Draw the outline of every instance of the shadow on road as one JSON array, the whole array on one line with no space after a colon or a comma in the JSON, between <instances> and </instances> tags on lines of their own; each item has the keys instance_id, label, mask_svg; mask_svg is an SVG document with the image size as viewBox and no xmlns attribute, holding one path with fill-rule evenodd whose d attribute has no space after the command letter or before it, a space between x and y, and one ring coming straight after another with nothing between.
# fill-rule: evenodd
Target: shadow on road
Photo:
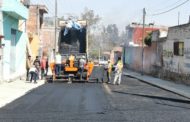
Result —
<instances>
[{"instance_id":1,"label":"shadow on road","mask_svg":"<svg viewBox=\"0 0 190 122\"><path fill-rule=\"evenodd\" d=\"M155 104L163 105L163 106L176 107L180 108L187 109L189 110L190 108L179 106L170 104L166 103L168 104L164 103L158 103L158 102Z\"/></svg>"},{"instance_id":2,"label":"shadow on road","mask_svg":"<svg viewBox=\"0 0 190 122\"><path fill-rule=\"evenodd\" d=\"M111 91L113 92L123 94L131 95L140 97L144 97L154 99L163 100L173 102L181 103L190 104L190 100L185 100L172 98L157 96L150 95L140 94L130 93L118 91Z\"/></svg>"}]
</instances>

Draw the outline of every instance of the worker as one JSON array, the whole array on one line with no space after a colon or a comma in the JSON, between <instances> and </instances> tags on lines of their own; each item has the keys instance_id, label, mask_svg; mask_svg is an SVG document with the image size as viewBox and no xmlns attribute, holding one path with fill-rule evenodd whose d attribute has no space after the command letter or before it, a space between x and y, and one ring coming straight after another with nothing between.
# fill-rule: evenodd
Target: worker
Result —
<instances>
[{"instance_id":1,"label":"worker","mask_svg":"<svg viewBox=\"0 0 190 122\"><path fill-rule=\"evenodd\" d=\"M53 49L50 55L50 67L52 74L55 74L55 49Z\"/></svg>"},{"instance_id":2,"label":"worker","mask_svg":"<svg viewBox=\"0 0 190 122\"><path fill-rule=\"evenodd\" d=\"M58 52L56 52L55 61L55 73L56 75L60 75L61 73L61 65L62 61L61 56Z\"/></svg>"},{"instance_id":3,"label":"worker","mask_svg":"<svg viewBox=\"0 0 190 122\"><path fill-rule=\"evenodd\" d=\"M69 60L75 60L75 58L73 54L71 54L69 58Z\"/></svg>"},{"instance_id":4,"label":"worker","mask_svg":"<svg viewBox=\"0 0 190 122\"><path fill-rule=\"evenodd\" d=\"M31 76L30 81L31 83L33 79L35 84L36 82L37 84L37 79L39 72L38 74L38 70L34 64L33 67L32 65L29 71L29 72Z\"/></svg>"},{"instance_id":5,"label":"worker","mask_svg":"<svg viewBox=\"0 0 190 122\"><path fill-rule=\"evenodd\" d=\"M74 62L75 58L73 54L71 54L69 58L69 65L70 67L74 67Z\"/></svg>"},{"instance_id":6,"label":"worker","mask_svg":"<svg viewBox=\"0 0 190 122\"><path fill-rule=\"evenodd\" d=\"M112 68L112 64L110 60L108 60L107 69L107 83L111 83L111 78Z\"/></svg>"},{"instance_id":7,"label":"worker","mask_svg":"<svg viewBox=\"0 0 190 122\"><path fill-rule=\"evenodd\" d=\"M85 56L81 56L83 57L79 60L79 66L80 76L80 80L82 80L83 72L84 72L84 68L86 63Z\"/></svg>"},{"instance_id":8,"label":"worker","mask_svg":"<svg viewBox=\"0 0 190 122\"><path fill-rule=\"evenodd\" d=\"M29 54L27 59L26 66L26 72L27 70L26 77L26 81L29 81L29 71L32 65L32 60L30 55Z\"/></svg>"},{"instance_id":9,"label":"worker","mask_svg":"<svg viewBox=\"0 0 190 122\"><path fill-rule=\"evenodd\" d=\"M39 58L39 56L36 56L36 58L33 63L33 64L36 68L38 70L37 75L37 79L40 79L40 63L41 65Z\"/></svg>"},{"instance_id":10,"label":"worker","mask_svg":"<svg viewBox=\"0 0 190 122\"><path fill-rule=\"evenodd\" d=\"M49 60L47 56L46 61L45 72L45 76L47 76L48 72L49 64Z\"/></svg>"},{"instance_id":11,"label":"worker","mask_svg":"<svg viewBox=\"0 0 190 122\"><path fill-rule=\"evenodd\" d=\"M46 58L43 56L41 60L41 79L42 81L45 75L46 62Z\"/></svg>"},{"instance_id":12,"label":"worker","mask_svg":"<svg viewBox=\"0 0 190 122\"><path fill-rule=\"evenodd\" d=\"M121 81L122 72L123 66L123 64L121 60L121 56L120 58L119 56L118 61L115 68L115 76L113 84L115 85L117 81L117 85L120 85Z\"/></svg>"}]
</instances>

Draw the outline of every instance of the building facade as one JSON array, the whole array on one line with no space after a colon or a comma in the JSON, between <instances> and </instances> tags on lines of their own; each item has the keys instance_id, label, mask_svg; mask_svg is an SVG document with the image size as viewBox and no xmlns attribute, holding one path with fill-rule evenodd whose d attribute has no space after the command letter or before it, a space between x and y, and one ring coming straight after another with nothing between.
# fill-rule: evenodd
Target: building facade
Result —
<instances>
[{"instance_id":1,"label":"building facade","mask_svg":"<svg viewBox=\"0 0 190 122\"><path fill-rule=\"evenodd\" d=\"M42 30L44 14L48 12L48 10L45 5L30 5L29 8L29 18L27 22L27 32L29 36L29 47L31 50L31 54L29 53L32 57L33 59L37 56L42 56L42 51L43 45L42 34L43 36Z\"/></svg>"},{"instance_id":2,"label":"building facade","mask_svg":"<svg viewBox=\"0 0 190 122\"><path fill-rule=\"evenodd\" d=\"M25 74L26 70L25 66L26 62L26 45L27 39L26 28L25 24L28 17L28 9L19 1L21 0L1 0L0 5L0 19L2 20L0 23L0 35L3 35L4 37L0 43L4 45L0 47L0 48L2 56L0 60L1 60L0 73L1 80L6 81L8 81L19 77Z\"/></svg>"},{"instance_id":3,"label":"building facade","mask_svg":"<svg viewBox=\"0 0 190 122\"><path fill-rule=\"evenodd\" d=\"M163 45L166 40L167 34L167 28L161 28L163 29L156 30L151 32L151 46L146 46L138 45L140 46L132 45L125 45L123 48L123 61L126 66L132 70L143 73L153 75L157 75L162 68L163 66L163 58L162 54L163 50ZM136 32L130 37L132 37L134 36ZM138 33L138 36L140 37ZM148 28L147 30L149 30ZM146 35L145 36L146 38Z\"/></svg>"},{"instance_id":4,"label":"building facade","mask_svg":"<svg viewBox=\"0 0 190 122\"><path fill-rule=\"evenodd\" d=\"M142 46L142 42L143 28L142 24L132 23L133 24L128 24L130 25L126 26L125 30L126 28L127 38L125 44L127 46ZM163 26L159 26L153 24L153 23L149 23L151 24L145 25L144 32L144 36L145 38L148 34L153 32L154 31L162 29L167 29L167 27Z\"/></svg>"},{"instance_id":5,"label":"building facade","mask_svg":"<svg viewBox=\"0 0 190 122\"><path fill-rule=\"evenodd\" d=\"M190 81L190 23L181 25L178 26L170 27L168 33L167 41L164 43L163 50L163 57L164 67L163 67L165 72L164 75L168 77L178 81L183 81L187 83L187 81Z\"/></svg>"}]
</instances>

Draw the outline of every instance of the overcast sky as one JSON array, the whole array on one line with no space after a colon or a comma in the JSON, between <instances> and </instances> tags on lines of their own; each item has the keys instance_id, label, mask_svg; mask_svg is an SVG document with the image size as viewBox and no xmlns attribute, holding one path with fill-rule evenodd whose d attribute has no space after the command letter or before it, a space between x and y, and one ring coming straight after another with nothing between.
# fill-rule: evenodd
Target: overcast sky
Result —
<instances>
[{"instance_id":1,"label":"overcast sky","mask_svg":"<svg viewBox=\"0 0 190 122\"><path fill-rule=\"evenodd\" d=\"M190 13L190 1L176 9L168 13L157 16L149 16L152 14L158 13L169 10L170 9L182 3L187 0L57 0L58 2L58 16L65 16L69 14L75 15L78 16L83 12L85 7L91 9L102 18L102 23L105 24L117 24L119 28L123 30L125 26L132 22L142 23L142 12L143 8L146 8L147 15L146 18L146 23L154 22L156 25L160 25L173 26L178 24L178 14L180 11L180 24L183 24L188 22ZM54 16L54 0L31 0L32 3L45 4L49 10L49 12L48 16Z\"/></svg>"}]
</instances>

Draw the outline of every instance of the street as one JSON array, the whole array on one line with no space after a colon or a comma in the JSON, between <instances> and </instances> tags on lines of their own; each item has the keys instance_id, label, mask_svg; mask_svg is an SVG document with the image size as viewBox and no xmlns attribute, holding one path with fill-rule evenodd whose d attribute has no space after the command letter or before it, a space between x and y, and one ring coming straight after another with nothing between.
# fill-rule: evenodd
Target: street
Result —
<instances>
[{"instance_id":1,"label":"street","mask_svg":"<svg viewBox=\"0 0 190 122\"><path fill-rule=\"evenodd\" d=\"M87 122L85 121L94 122L118 122L122 121L149 122L171 122L176 121L185 122L190 121L190 117L188 116L190 112L190 100L172 93L150 85L144 83L135 79L123 76L121 85L116 85L101 83L75 83L71 84L63 83L48 83L41 86L35 89L24 96L16 100L0 109L0 122L38 122L36 121L44 122L63 122L61 121L70 122Z\"/></svg>"},{"instance_id":2,"label":"street","mask_svg":"<svg viewBox=\"0 0 190 122\"><path fill-rule=\"evenodd\" d=\"M189 12L190 0L169 0L165 2L161 0L150 1L144 0L139 1L113 0L106 1L94 0L0 0L0 97L0 122L129 122L190 122L190 19Z\"/></svg>"}]
</instances>

